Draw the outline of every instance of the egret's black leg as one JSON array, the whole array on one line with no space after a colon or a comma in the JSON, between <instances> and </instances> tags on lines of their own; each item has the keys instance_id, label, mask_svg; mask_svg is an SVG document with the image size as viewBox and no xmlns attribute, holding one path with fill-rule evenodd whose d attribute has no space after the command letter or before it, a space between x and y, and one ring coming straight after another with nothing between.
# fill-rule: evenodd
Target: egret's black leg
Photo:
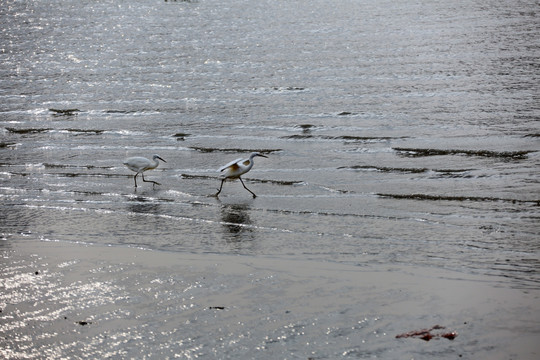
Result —
<instances>
[{"instance_id":1,"label":"egret's black leg","mask_svg":"<svg viewBox=\"0 0 540 360\"><path fill-rule=\"evenodd\" d=\"M154 184L161 185L161 184L155 181L145 180L144 175L144 173L141 173L143 181L146 182L150 182Z\"/></svg>"},{"instance_id":2,"label":"egret's black leg","mask_svg":"<svg viewBox=\"0 0 540 360\"><path fill-rule=\"evenodd\" d=\"M223 184L225 181L225 179L222 179L220 187L218 191L214 196L215 196L217 197L220 193L222 189Z\"/></svg>"},{"instance_id":3,"label":"egret's black leg","mask_svg":"<svg viewBox=\"0 0 540 360\"><path fill-rule=\"evenodd\" d=\"M251 190L246 187L242 179L241 178L240 176L239 178L244 188L250 192L253 196L253 198L256 198L256 194L251 191Z\"/></svg>"},{"instance_id":4,"label":"egret's black leg","mask_svg":"<svg viewBox=\"0 0 540 360\"><path fill-rule=\"evenodd\" d=\"M136 178L138 174L137 172L134 176L135 188L137 188L137 185Z\"/></svg>"}]
</instances>

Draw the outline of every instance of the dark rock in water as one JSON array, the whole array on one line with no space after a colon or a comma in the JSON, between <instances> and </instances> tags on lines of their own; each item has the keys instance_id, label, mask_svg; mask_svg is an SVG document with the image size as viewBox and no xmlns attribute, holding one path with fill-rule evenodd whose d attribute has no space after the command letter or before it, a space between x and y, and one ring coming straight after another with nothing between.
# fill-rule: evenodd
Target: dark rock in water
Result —
<instances>
[{"instance_id":1,"label":"dark rock in water","mask_svg":"<svg viewBox=\"0 0 540 360\"><path fill-rule=\"evenodd\" d=\"M83 321L79 321L76 323L82 326L85 326L91 324L91 322Z\"/></svg>"},{"instance_id":2,"label":"dark rock in water","mask_svg":"<svg viewBox=\"0 0 540 360\"><path fill-rule=\"evenodd\" d=\"M352 115L352 113L347 111L342 111L344 112L338 113L338 116L341 116Z\"/></svg>"},{"instance_id":3,"label":"dark rock in water","mask_svg":"<svg viewBox=\"0 0 540 360\"><path fill-rule=\"evenodd\" d=\"M58 115L63 116L61 115L67 116L71 116L81 111L78 109L57 109L51 108L48 110L56 114L54 115Z\"/></svg>"},{"instance_id":4,"label":"dark rock in water","mask_svg":"<svg viewBox=\"0 0 540 360\"><path fill-rule=\"evenodd\" d=\"M209 309L222 310L226 309L225 308L224 306L210 306Z\"/></svg>"},{"instance_id":5,"label":"dark rock in water","mask_svg":"<svg viewBox=\"0 0 540 360\"><path fill-rule=\"evenodd\" d=\"M301 128L303 133L307 133L311 132L312 128L316 127L315 126L310 124L301 124L297 126Z\"/></svg>"},{"instance_id":6,"label":"dark rock in water","mask_svg":"<svg viewBox=\"0 0 540 360\"><path fill-rule=\"evenodd\" d=\"M175 137L178 141L182 141L186 139L184 138L190 136L190 134L184 133L177 133L172 136Z\"/></svg>"}]
</instances>

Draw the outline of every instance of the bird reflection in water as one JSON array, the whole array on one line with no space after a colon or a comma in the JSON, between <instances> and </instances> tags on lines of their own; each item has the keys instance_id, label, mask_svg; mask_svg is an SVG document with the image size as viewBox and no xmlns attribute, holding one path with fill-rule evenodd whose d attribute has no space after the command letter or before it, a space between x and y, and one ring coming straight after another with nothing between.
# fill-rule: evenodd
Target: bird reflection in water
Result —
<instances>
[{"instance_id":1,"label":"bird reflection in water","mask_svg":"<svg viewBox=\"0 0 540 360\"><path fill-rule=\"evenodd\" d=\"M160 204L155 202L151 202L143 196L139 196L129 199L128 211L141 214L158 214L159 212Z\"/></svg>"},{"instance_id":2,"label":"bird reflection in water","mask_svg":"<svg viewBox=\"0 0 540 360\"><path fill-rule=\"evenodd\" d=\"M250 225L252 224L249 214L250 206L245 204L229 204L227 205L222 205L221 210L221 217L222 223L228 234L232 235L231 241L252 240L252 237L245 238L245 235L252 234L253 229Z\"/></svg>"}]
</instances>

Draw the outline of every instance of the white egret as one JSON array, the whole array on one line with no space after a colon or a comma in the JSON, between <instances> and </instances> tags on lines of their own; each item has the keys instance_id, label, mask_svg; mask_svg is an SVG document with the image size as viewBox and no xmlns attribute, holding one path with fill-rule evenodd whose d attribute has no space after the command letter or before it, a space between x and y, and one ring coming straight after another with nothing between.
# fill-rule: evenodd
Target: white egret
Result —
<instances>
[{"instance_id":1,"label":"white egret","mask_svg":"<svg viewBox=\"0 0 540 360\"><path fill-rule=\"evenodd\" d=\"M220 172L223 172L223 176L220 187L218 191L215 195L217 197L220 193L222 189L223 184L226 180L230 180L239 179L245 189L249 191L253 196L254 199L257 196L253 192L246 187L241 178L241 176L251 170L254 163L253 159L257 156L263 157L267 158L268 157L257 152L252 152L248 159L239 158L235 160L230 162L219 169Z\"/></svg>"},{"instance_id":2,"label":"white egret","mask_svg":"<svg viewBox=\"0 0 540 360\"><path fill-rule=\"evenodd\" d=\"M144 175L144 171L151 170L157 168L159 164L158 159L164 162L167 162L158 155L153 155L152 160L148 159L144 157L131 157L126 159L123 163L128 168L136 173L134 177L135 187L136 189L137 185L136 178L140 173L144 182L150 182L154 184L161 185L160 183L153 181L149 181L145 180Z\"/></svg>"}]
</instances>

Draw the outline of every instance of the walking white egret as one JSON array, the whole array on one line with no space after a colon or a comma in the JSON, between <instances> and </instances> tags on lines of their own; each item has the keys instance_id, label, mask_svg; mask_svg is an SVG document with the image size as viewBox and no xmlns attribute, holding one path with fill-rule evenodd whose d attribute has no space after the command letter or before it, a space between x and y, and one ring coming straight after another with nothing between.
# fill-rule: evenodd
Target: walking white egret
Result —
<instances>
[{"instance_id":1,"label":"walking white egret","mask_svg":"<svg viewBox=\"0 0 540 360\"><path fill-rule=\"evenodd\" d=\"M230 162L219 169L220 172L223 172L223 176L220 187L218 191L215 195L217 197L220 193L222 189L223 184L226 180L230 180L239 179L241 182L244 188L252 194L254 199L257 195L246 187L241 178L241 176L251 170L254 163L253 159L257 156L263 157L267 158L268 157L257 152L252 152L248 159L239 158L235 160Z\"/></svg>"},{"instance_id":2,"label":"walking white egret","mask_svg":"<svg viewBox=\"0 0 540 360\"><path fill-rule=\"evenodd\" d=\"M152 160L148 159L144 157L131 157L126 159L123 163L127 167L132 171L136 172L135 176L134 176L135 188L137 187L137 183L136 178L140 173L144 182L150 182L154 184L161 185L160 183L153 181L149 181L145 180L144 175L144 171L151 170L157 168L159 164L158 159L164 162L167 162L158 155L153 155Z\"/></svg>"}]
</instances>

